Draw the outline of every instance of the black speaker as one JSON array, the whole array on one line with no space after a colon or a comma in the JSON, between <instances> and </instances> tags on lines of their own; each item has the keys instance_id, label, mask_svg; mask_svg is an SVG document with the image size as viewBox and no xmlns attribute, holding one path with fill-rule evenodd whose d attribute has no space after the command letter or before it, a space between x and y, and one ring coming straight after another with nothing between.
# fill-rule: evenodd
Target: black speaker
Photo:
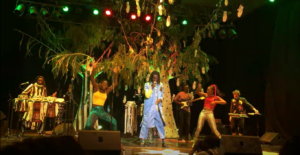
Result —
<instances>
[{"instance_id":1,"label":"black speaker","mask_svg":"<svg viewBox=\"0 0 300 155\"><path fill-rule=\"evenodd\" d=\"M222 135L221 149L224 154L225 155L262 155L262 150L260 142L259 137L251 136L238 136L226 135Z\"/></svg>"},{"instance_id":2,"label":"black speaker","mask_svg":"<svg viewBox=\"0 0 300 155\"><path fill-rule=\"evenodd\" d=\"M264 143L274 145L281 145L283 144L283 140L279 134L280 133L271 132L267 132L260 138L260 142L261 141Z\"/></svg>"},{"instance_id":3,"label":"black speaker","mask_svg":"<svg viewBox=\"0 0 300 155\"><path fill-rule=\"evenodd\" d=\"M82 148L90 154L103 154L116 155L120 155L121 153L121 138L120 131L105 131L87 130L80 130L78 136L78 141Z\"/></svg>"}]
</instances>

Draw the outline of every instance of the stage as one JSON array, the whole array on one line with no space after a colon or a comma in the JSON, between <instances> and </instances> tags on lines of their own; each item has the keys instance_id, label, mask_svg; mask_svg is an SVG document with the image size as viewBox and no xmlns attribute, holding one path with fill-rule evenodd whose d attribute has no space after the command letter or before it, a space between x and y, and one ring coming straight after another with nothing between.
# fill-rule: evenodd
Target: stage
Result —
<instances>
[{"instance_id":1,"label":"stage","mask_svg":"<svg viewBox=\"0 0 300 155\"><path fill-rule=\"evenodd\" d=\"M146 155L150 154L155 155L155 154L176 155L187 155L189 151L190 151L192 146L192 142L187 143L184 141L178 141L175 139L165 139L167 146L168 144L168 148L162 148L161 146L161 142L162 141L157 138L153 138L153 142L146 141L146 147L141 147L139 146L140 142L138 138L139 137L133 137L123 136L121 140L122 146L122 154L125 155ZM1 148L6 146L8 145L12 145L13 143L22 141L23 139L30 138L36 138L40 137L40 136L32 131L31 131L25 135L22 139L15 137L17 136L12 136L8 138L6 137L1 138ZM263 155L278 155L280 148L279 146L272 146L262 145ZM42 135L46 137L48 137L52 136L49 134ZM77 139L77 137L75 134L75 139Z\"/></svg>"}]
</instances>

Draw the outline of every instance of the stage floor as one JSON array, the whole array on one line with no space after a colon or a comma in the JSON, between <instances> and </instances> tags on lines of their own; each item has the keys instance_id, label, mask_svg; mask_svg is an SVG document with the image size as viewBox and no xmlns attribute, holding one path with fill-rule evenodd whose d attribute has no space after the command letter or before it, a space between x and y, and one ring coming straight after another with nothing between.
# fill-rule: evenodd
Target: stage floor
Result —
<instances>
[{"instance_id":1,"label":"stage floor","mask_svg":"<svg viewBox=\"0 0 300 155\"><path fill-rule=\"evenodd\" d=\"M166 139L166 144L170 147L166 148L162 148L161 146L162 142L158 138L154 138L151 144L148 142L146 147L140 147L140 140L136 137L123 137L121 140L123 148L122 153L124 155L156 155L160 154L169 155L188 155L188 153L191 149L192 145L192 142L187 143L183 141L181 142L178 141L174 139ZM6 146L8 145L12 145L13 143L21 141L26 138L38 138L39 136L35 133L28 133L21 139L20 139L15 136L13 136L9 138L1 138L1 148ZM263 153L263 155L278 155L278 154L280 147L262 145ZM45 135L46 137L51 135Z\"/></svg>"}]
</instances>

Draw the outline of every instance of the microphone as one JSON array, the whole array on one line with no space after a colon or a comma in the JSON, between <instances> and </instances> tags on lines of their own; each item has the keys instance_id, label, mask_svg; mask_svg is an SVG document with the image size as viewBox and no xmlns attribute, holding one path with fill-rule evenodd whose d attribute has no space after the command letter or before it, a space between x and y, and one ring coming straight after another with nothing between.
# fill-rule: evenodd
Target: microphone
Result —
<instances>
[{"instance_id":1,"label":"microphone","mask_svg":"<svg viewBox=\"0 0 300 155\"><path fill-rule=\"evenodd\" d=\"M22 83L19 85L28 85L29 84L28 80L27 82Z\"/></svg>"}]
</instances>

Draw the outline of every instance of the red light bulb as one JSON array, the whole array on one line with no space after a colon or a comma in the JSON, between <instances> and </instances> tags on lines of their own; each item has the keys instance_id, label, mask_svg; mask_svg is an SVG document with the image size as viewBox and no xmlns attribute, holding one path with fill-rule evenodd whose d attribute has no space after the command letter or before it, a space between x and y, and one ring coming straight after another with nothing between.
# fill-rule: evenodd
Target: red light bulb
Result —
<instances>
[{"instance_id":1,"label":"red light bulb","mask_svg":"<svg viewBox=\"0 0 300 155\"><path fill-rule=\"evenodd\" d=\"M151 20L151 16L147 15L146 17L146 21L150 21Z\"/></svg>"},{"instance_id":2,"label":"red light bulb","mask_svg":"<svg viewBox=\"0 0 300 155\"><path fill-rule=\"evenodd\" d=\"M132 14L131 17L131 19L136 19L137 18L135 14Z\"/></svg>"},{"instance_id":3,"label":"red light bulb","mask_svg":"<svg viewBox=\"0 0 300 155\"><path fill-rule=\"evenodd\" d=\"M111 11L110 10L106 10L105 13L105 14L109 16L110 14L111 16Z\"/></svg>"}]
</instances>

